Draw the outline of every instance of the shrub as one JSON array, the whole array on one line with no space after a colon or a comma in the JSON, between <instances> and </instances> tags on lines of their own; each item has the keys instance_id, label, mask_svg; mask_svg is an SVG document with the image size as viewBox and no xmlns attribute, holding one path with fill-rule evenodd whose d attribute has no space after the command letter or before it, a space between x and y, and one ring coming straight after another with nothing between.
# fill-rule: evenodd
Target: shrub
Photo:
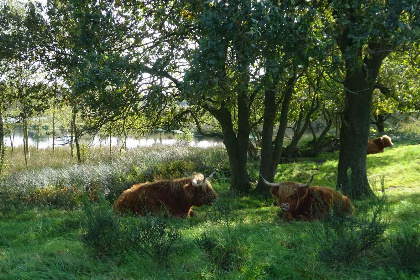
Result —
<instances>
[{"instance_id":1,"label":"shrub","mask_svg":"<svg viewBox=\"0 0 420 280\"><path fill-rule=\"evenodd\" d=\"M36 188L29 190L25 197L25 201L30 205L51 207L59 209L65 209L70 210L75 208L79 205L81 193L77 190L72 190L68 188L64 187L62 188L49 187L45 188Z\"/></svg>"},{"instance_id":2,"label":"shrub","mask_svg":"<svg viewBox=\"0 0 420 280\"><path fill-rule=\"evenodd\" d=\"M358 217L345 217L331 212L321 223L321 231L313 234L320 246L319 253L320 260L328 264L333 265L339 263L350 263L360 256L364 252L375 247L380 242L388 224L384 216L385 204L384 200L371 201L370 207L366 207Z\"/></svg>"},{"instance_id":3,"label":"shrub","mask_svg":"<svg viewBox=\"0 0 420 280\"><path fill-rule=\"evenodd\" d=\"M157 166L153 174L153 178L157 180L162 179L172 179L185 177L191 175L195 170L195 165L193 162L186 160L176 160L172 161L164 162L158 165Z\"/></svg>"},{"instance_id":4,"label":"shrub","mask_svg":"<svg viewBox=\"0 0 420 280\"><path fill-rule=\"evenodd\" d=\"M390 238L389 248L389 252L387 252L387 256L390 257L390 265L391 265L399 269L403 269L414 274L420 274L420 234L419 230L411 227L404 227Z\"/></svg>"},{"instance_id":5,"label":"shrub","mask_svg":"<svg viewBox=\"0 0 420 280\"><path fill-rule=\"evenodd\" d=\"M216 239L215 237L212 237L205 233L203 233L200 237L195 240L204 253L205 257L219 269L228 272L234 270L234 269L239 270L244 260L244 257L246 252L246 248L240 244L237 238L230 238L227 240Z\"/></svg>"},{"instance_id":6,"label":"shrub","mask_svg":"<svg viewBox=\"0 0 420 280\"><path fill-rule=\"evenodd\" d=\"M112 206L104 198L100 198L99 204L95 205L88 201L86 197L83 200L84 211L86 216L83 225L84 231L82 235L82 241L94 250L95 254L100 257L105 256L109 256L120 249L119 247L121 232L118 218L112 210Z\"/></svg>"},{"instance_id":7,"label":"shrub","mask_svg":"<svg viewBox=\"0 0 420 280\"><path fill-rule=\"evenodd\" d=\"M155 217L151 216L146 216L141 218L131 219L126 219L122 225L122 229L123 243L130 249L142 255L144 254L149 256L158 264L168 265L169 257L174 251L176 243L180 236L177 230L173 227L169 226L168 219L160 216Z\"/></svg>"},{"instance_id":8,"label":"shrub","mask_svg":"<svg viewBox=\"0 0 420 280\"><path fill-rule=\"evenodd\" d=\"M234 191L227 192L221 193L216 201L206 214L207 218L212 221L218 223L226 225L229 229L231 225L235 222L236 218L236 211L239 206L237 201L239 197Z\"/></svg>"}]
</instances>

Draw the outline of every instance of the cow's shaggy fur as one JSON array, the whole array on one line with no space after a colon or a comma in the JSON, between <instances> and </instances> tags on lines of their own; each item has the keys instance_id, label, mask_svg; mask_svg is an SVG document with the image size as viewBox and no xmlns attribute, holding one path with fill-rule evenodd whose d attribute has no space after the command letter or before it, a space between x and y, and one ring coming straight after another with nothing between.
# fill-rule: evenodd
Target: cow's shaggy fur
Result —
<instances>
[{"instance_id":1,"label":"cow's shaggy fur","mask_svg":"<svg viewBox=\"0 0 420 280\"><path fill-rule=\"evenodd\" d=\"M367 152L367 154L371 154L380 153L384 152L384 148L393 146L393 144L390 137L386 135L381 136L383 137L379 137L375 139L373 139L368 141Z\"/></svg>"},{"instance_id":2,"label":"cow's shaggy fur","mask_svg":"<svg viewBox=\"0 0 420 280\"><path fill-rule=\"evenodd\" d=\"M196 215L191 208L193 206L211 205L217 197L216 193L213 189L209 181L205 179L202 174L196 174L190 177L171 180L166 180L136 184L129 189L125 190L114 203L114 209L116 213L132 213L142 215L163 213L165 216L170 215L176 217L188 217ZM202 186L193 186L198 184Z\"/></svg>"},{"instance_id":3,"label":"cow's shaggy fur","mask_svg":"<svg viewBox=\"0 0 420 280\"><path fill-rule=\"evenodd\" d=\"M344 213L354 215L354 207L348 197L330 188L315 186L312 187L308 187L298 188L289 196L285 200L281 205L281 209L285 212L284 219L288 221L295 219L305 220L322 219L333 209L336 214L342 214Z\"/></svg>"}]
</instances>

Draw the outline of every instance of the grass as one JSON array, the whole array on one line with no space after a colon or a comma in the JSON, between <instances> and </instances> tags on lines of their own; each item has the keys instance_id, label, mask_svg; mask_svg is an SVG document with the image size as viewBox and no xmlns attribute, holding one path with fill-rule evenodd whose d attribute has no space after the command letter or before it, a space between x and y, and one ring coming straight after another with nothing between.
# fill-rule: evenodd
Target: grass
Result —
<instances>
[{"instance_id":1,"label":"grass","mask_svg":"<svg viewBox=\"0 0 420 280\"><path fill-rule=\"evenodd\" d=\"M105 151L91 150L85 164L81 166L73 165L73 159L64 157L68 150L56 151L55 156L62 157L62 161L54 158L46 151L36 156L39 165L28 170L9 164L8 173L1 187L29 192L47 186L84 191L89 186L107 187L117 192L137 181L162 177L188 175L194 171L206 172L217 166L220 170L212 184L220 196L215 205L196 208L198 216L190 219L166 219L162 222L140 217L118 217L113 214L109 202L88 202L90 213L79 203L69 208L66 201L50 198L55 192L48 192L38 200L32 197L31 203L18 208L7 209L0 207L0 279L420 279L420 171L420 145L406 142L396 144L381 154L369 155L367 159L368 176L373 188L379 191L383 185L387 199L387 206L380 216L386 227L366 250L359 250L344 261L339 260L341 247L347 235L355 243L367 224L377 225L371 215L375 205L368 201L355 201L357 227L350 226L336 232L345 232L332 241L324 242L324 229L331 226L322 222L284 222L276 215L280 208L272 206L272 200L246 196L240 197L228 191L229 184L225 176L227 161L223 151L215 149L204 150L187 147L165 148L151 147L128 152L120 157L109 158ZM306 182L312 174L316 174L313 184L333 187L335 183L338 153L325 153L314 159L298 159L281 165L276 176L276 180L293 180ZM158 225L170 235L172 229L178 237L168 249L164 264L149 251L140 250L142 239L133 239L132 233L142 231L142 225ZM85 240L89 229L86 220L91 221L113 220L116 232L109 235L99 227L93 228L97 235L104 234L98 248ZM326 261L322 254L332 243L338 259ZM251 163L250 172L255 178L259 171ZM153 242L161 245L158 235ZM0 197L4 206L4 195ZM98 254L97 248L105 253ZM345 229L354 230L346 233Z\"/></svg>"}]
</instances>

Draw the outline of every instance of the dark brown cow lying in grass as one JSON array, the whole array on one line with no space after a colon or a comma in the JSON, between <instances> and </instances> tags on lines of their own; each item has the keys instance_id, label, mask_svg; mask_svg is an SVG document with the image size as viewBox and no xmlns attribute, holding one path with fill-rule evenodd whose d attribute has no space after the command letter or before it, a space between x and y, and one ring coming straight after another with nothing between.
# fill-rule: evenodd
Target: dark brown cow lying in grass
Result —
<instances>
[{"instance_id":1,"label":"dark brown cow lying in grass","mask_svg":"<svg viewBox=\"0 0 420 280\"><path fill-rule=\"evenodd\" d=\"M209 181L213 174L208 178L204 178L203 174L196 174L190 177L171 180L166 180L142 183L134 185L129 189L125 190L116 201L114 204L114 209L116 213L133 213L142 215L163 213L166 217L168 213L175 217L189 217L195 215L191 208L193 206L211 205L217 197L216 193L213 189Z\"/></svg>"},{"instance_id":2,"label":"dark brown cow lying in grass","mask_svg":"<svg viewBox=\"0 0 420 280\"><path fill-rule=\"evenodd\" d=\"M285 212L284 219L290 221L294 219L298 219L306 221L316 219L323 219L328 212L331 210L338 214L347 213L353 215L354 213L354 207L348 197L330 188L316 186L311 187L304 187L298 188L289 196L285 200L281 205L281 209Z\"/></svg>"},{"instance_id":3,"label":"dark brown cow lying in grass","mask_svg":"<svg viewBox=\"0 0 420 280\"><path fill-rule=\"evenodd\" d=\"M305 184L291 181L287 181L275 183L271 183L265 180L261 174L260 176L266 185L271 187L270 190L272 197L276 199L276 205L280 206L283 201L290 195L292 194L294 190L300 187L308 187L312 181L314 176L312 176L308 183Z\"/></svg>"},{"instance_id":4,"label":"dark brown cow lying in grass","mask_svg":"<svg viewBox=\"0 0 420 280\"><path fill-rule=\"evenodd\" d=\"M367 154L371 154L380 153L384 152L384 148L393 146L393 144L390 137L386 135L381 136L383 137L379 137L375 139L373 139L368 141L367 152Z\"/></svg>"}]
</instances>

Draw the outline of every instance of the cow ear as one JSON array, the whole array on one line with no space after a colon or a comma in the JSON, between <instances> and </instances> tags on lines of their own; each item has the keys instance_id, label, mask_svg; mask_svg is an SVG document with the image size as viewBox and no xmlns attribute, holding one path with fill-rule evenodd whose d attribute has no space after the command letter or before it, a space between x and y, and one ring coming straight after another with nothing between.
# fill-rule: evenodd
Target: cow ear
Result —
<instances>
[{"instance_id":1,"label":"cow ear","mask_svg":"<svg viewBox=\"0 0 420 280\"><path fill-rule=\"evenodd\" d=\"M195 187L193 185L189 184L185 184L183 188L184 188L184 191L186 198L191 199L189 200L193 199L194 195Z\"/></svg>"},{"instance_id":2,"label":"cow ear","mask_svg":"<svg viewBox=\"0 0 420 280\"><path fill-rule=\"evenodd\" d=\"M270 188L270 193L271 193L273 197L278 197L279 186L278 188L278 186L274 186Z\"/></svg>"}]
</instances>

